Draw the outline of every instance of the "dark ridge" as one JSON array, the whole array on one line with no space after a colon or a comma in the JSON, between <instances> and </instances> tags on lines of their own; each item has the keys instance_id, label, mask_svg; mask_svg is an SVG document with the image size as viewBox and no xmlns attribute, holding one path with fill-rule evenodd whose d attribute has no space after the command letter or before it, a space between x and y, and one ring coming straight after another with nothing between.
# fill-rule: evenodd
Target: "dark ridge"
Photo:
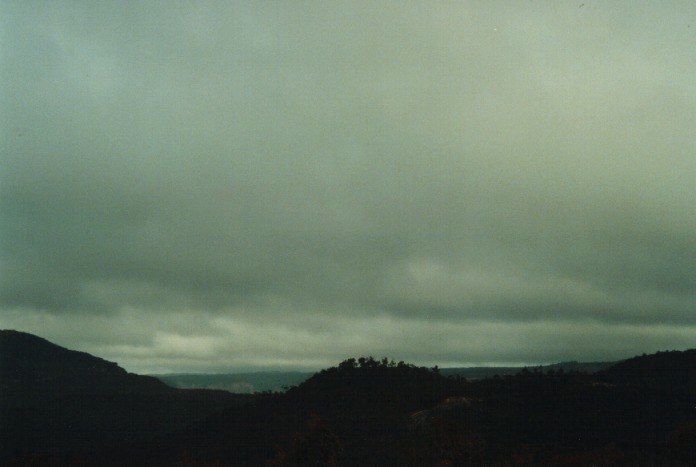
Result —
<instances>
[{"instance_id":1,"label":"dark ridge","mask_svg":"<svg viewBox=\"0 0 696 467\"><path fill-rule=\"evenodd\" d=\"M153 377L130 374L116 364L86 353L66 349L34 335L10 330L0 330L0 452L0 464L8 464L14 459L17 465L27 464L37 456L58 456L64 458L70 453L85 457L89 452L120 444L153 439L198 420L226 407L240 404L240 397L223 391L198 391L172 389Z\"/></svg>"},{"instance_id":2,"label":"dark ridge","mask_svg":"<svg viewBox=\"0 0 696 467\"><path fill-rule=\"evenodd\" d=\"M319 409L325 412L330 411L334 408L342 412L346 412L346 407L355 404L357 409L363 410L370 407L375 410L378 406L383 411L385 407L395 411L408 411L430 406L456 391L459 386L456 382L441 375L437 370L420 367L402 362L397 363L386 359L378 360L371 357L361 357L346 360L335 367L323 370L317 373L295 388L290 388L287 393L287 399ZM341 405L337 405L337 401L341 401Z\"/></svg>"},{"instance_id":3,"label":"dark ridge","mask_svg":"<svg viewBox=\"0 0 696 467\"><path fill-rule=\"evenodd\" d=\"M69 376L79 377L90 376L116 375L121 376L127 372L116 364L83 352L66 349L37 336L22 332L11 330L0 330L0 376L5 380L22 380L33 377L38 377L47 380Z\"/></svg>"},{"instance_id":4,"label":"dark ridge","mask_svg":"<svg viewBox=\"0 0 696 467\"><path fill-rule=\"evenodd\" d=\"M686 385L693 388L696 384L696 349L681 351L664 351L653 354L633 357L616 364L599 373L603 379L614 383L637 384L647 386L665 386Z\"/></svg>"},{"instance_id":5,"label":"dark ridge","mask_svg":"<svg viewBox=\"0 0 696 467\"><path fill-rule=\"evenodd\" d=\"M33 404L71 395L130 393L161 393L169 389L165 384L155 378L128 373L115 363L96 357L84 352L69 350L36 336L27 333L3 329L0 333L0 406L4 407L29 403Z\"/></svg>"}]
</instances>

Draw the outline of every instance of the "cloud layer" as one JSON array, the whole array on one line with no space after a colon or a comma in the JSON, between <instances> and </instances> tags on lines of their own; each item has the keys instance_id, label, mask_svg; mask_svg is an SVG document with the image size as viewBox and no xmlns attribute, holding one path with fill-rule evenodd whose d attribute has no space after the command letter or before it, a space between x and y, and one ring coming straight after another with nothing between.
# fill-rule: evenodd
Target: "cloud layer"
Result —
<instances>
[{"instance_id":1,"label":"cloud layer","mask_svg":"<svg viewBox=\"0 0 696 467\"><path fill-rule=\"evenodd\" d=\"M693 135L696 119L696 9L688 1L665 7L649 1L603 4L569 2L509 4L306 2L260 5L255 2L162 2L132 3L6 2L2 5L0 183L0 326L22 329L116 360L132 371L215 370L261 366L321 367L351 355L372 354L431 364L530 363L575 359L612 359L660 349L689 347L696 327L696 140Z\"/></svg>"}]
</instances>

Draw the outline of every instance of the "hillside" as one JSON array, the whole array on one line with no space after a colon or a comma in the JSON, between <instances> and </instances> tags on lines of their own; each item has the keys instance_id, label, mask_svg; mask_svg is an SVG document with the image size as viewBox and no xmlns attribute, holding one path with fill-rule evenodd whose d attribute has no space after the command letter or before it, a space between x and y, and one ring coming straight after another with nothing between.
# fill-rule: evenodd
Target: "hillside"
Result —
<instances>
[{"instance_id":1,"label":"hillside","mask_svg":"<svg viewBox=\"0 0 696 467\"><path fill-rule=\"evenodd\" d=\"M221 391L184 391L170 388L155 378L130 374L116 364L88 354L63 348L31 334L2 330L0 334L0 407L2 414L0 421L0 461L29 455L58 454L90 451L124 443L153 438L198 420L226 407L240 403L240 397Z\"/></svg>"},{"instance_id":2,"label":"hillside","mask_svg":"<svg viewBox=\"0 0 696 467\"><path fill-rule=\"evenodd\" d=\"M155 378L128 373L116 364L85 353L66 349L34 335L10 330L0 330L0 403L4 407L20 406L26 403L34 404L72 395L128 393L147 393L162 394L168 392L168 387Z\"/></svg>"}]
</instances>

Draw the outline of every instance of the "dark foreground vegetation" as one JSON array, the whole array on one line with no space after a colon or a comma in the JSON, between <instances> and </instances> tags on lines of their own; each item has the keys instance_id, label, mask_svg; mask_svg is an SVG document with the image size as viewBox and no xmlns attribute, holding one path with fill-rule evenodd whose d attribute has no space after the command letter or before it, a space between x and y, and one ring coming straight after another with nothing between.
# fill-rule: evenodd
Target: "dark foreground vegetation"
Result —
<instances>
[{"instance_id":1,"label":"dark foreground vegetation","mask_svg":"<svg viewBox=\"0 0 696 467\"><path fill-rule=\"evenodd\" d=\"M173 389L152 378L129 374L114 364L85 354L64 349L29 334L0 330L0 465L350 466L541 465L575 466L696 465L696 351L664 352L632 358L593 374L538 369L506 376L471 381L402 362L366 358L350 359L323 371L283 393L236 395L221 391Z\"/></svg>"}]
</instances>

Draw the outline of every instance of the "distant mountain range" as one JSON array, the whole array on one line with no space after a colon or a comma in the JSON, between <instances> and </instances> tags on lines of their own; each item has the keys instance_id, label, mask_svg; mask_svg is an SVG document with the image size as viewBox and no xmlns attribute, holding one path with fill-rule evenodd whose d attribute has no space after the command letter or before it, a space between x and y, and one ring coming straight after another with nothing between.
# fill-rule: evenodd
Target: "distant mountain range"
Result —
<instances>
[{"instance_id":1,"label":"distant mountain range","mask_svg":"<svg viewBox=\"0 0 696 467\"><path fill-rule=\"evenodd\" d=\"M274 392L284 391L290 387L298 385L312 376L315 372L283 371L259 371L252 372L221 374L158 374L152 375L169 386L182 389L216 389L243 394L250 394L269 391Z\"/></svg>"},{"instance_id":2,"label":"distant mountain range","mask_svg":"<svg viewBox=\"0 0 696 467\"><path fill-rule=\"evenodd\" d=\"M288 382L286 391L236 394L220 390L188 390L169 387L156 378L130 374L117 365L91 355L62 348L36 336L15 331L0 331L0 465L113 466L272 466L559 465L599 465L610 466L659 465L681 466L696 465L696 350L662 352L634 357L614 364L571 362L541 367L433 369L365 357L350 359L311 375L276 373L264 382L261 374L246 374L218 383L234 385L257 378L258 388ZM180 384L218 384L199 376L198 382L180 380Z\"/></svg>"},{"instance_id":3,"label":"distant mountain range","mask_svg":"<svg viewBox=\"0 0 696 467\"><path fill-rule=\"evenodd\" d=\"M171 387L183 389L218 389L241 394L249 394L268 391L275 392L284 391L291 387L298 385L312 376L316 372L284 371L257 371L238 373L209 373L193 374L189 373L155 374L151 375ZM546 372L553 371L579 372L591 374L607 368L618 362L583 362L569 361L549 365L504 367L477 367L443 368L439 370L443 376L458 376L471 380L482 379L497 376L506 376L518 374L526 369Z\"/></svg>"},{"instance_id":4,"label":"distant mountain range","mask_svg":"<svg viewBox=\"0 0 696 467\"><path fill-rule=\"evenodd\" d=\"M525 370L540 371L545 373L562 371L567 372L576 372L592 374L610 367L618 362L584 362L570 361L547 365L529 366L501 367L475 367L453 368L444 368L439 371L446 376L459 376L464 378L473 380L482 379L498 376L508 376L518 374Z\"/></svg>"}]
</instances>

